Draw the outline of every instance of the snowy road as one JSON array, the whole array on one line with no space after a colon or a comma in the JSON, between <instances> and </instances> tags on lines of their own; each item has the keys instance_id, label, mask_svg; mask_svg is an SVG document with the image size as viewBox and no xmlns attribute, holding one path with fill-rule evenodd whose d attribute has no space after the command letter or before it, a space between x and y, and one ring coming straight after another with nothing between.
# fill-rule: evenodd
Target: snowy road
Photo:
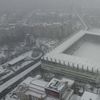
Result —
<instances>
[{"instance_id":1,"label":"snowy road","mask_svg":"<svg viewBox=\"0 0 100 100\"><path fill-rule=\"evenodd\" d=\"M6 82L0 86L0 93L6 89L17 81L22 78L30 72L36 68L42 63L39 62L30 67L26 70L14 77Z\"/></svg>"}]
</instances>

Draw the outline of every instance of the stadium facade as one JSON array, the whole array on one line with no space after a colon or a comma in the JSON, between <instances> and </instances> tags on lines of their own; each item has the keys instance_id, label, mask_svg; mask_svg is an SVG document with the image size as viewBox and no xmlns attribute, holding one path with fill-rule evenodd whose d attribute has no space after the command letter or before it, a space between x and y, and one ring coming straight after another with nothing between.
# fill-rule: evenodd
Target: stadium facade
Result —
<instances>
[{"instance_id":1,"label":"stadium facade","mask_svg":"<svg viewBox=\"0 0 100 100\"><path fill-rule=\"evenodd\" d=\"M99 47L100 43L99 43L100 38L100 34L86 31L81 31L77 33L73 36L67 40L63 42L63 43L47 54L41 59L42 63L41 67L42 69L45 73L48 72L55 74L60 74L72 79L77 80L75 81L80 81L84 82L91 83L98 85L100 84L100 66L99 59L98 62L79 56L73 54L74 52L75 51L77 51L75 47L78 42L79 48L82 44L81 45L80 40L84 41L84 42L89 40L93 41L90 43L92 43L96 41L96 42ZM94 51L91 50L94 48L91 48L89 52L89 50L86 51L87 53L86 57L90 51L92 56L94 58L93 52L94 54ZM98 57L100 52L95 51L96 57L99 58ZM74 49L72 49L70 48L74 47ZM85 48L84 46L84 50L86 50ZM95 40L95 41L94 41L91 40ZM72 53L71 52L72 51L73 51ZM70 51L70 54L69 52ZM83 54L84 56L84 53Z\"/></svg>"}]
</instances>

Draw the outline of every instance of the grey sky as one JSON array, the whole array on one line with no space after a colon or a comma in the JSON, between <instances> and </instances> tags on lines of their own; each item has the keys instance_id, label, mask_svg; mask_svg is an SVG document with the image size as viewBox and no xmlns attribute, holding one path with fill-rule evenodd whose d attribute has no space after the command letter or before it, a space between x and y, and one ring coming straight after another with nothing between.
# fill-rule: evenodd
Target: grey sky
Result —
<instances>
[{"instance_id":1,"label":"grey sky","mask_svg":"<svg viewBox=\"0 0 100 100\"><path fill-rule=\"evenodd\" d=\"M75 4L76 5L82 6L93 7L99 7L100 5L100 0L0 0L0 10L4 10L19 9L17 10L25 9L34 8L32 9L36 8L40 8L38 9L45 8L45 9L48 8L55 8L56 9L61 8L65 8L71 3Z\"/></svg>"}]
</instances>

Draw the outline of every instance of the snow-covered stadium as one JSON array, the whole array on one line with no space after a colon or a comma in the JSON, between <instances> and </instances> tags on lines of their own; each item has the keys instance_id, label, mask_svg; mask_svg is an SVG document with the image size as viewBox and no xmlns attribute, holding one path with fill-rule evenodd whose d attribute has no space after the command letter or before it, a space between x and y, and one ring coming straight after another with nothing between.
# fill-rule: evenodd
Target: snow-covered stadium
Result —
<instances>
[{"instance_id":1,"label":"snow-covered stadium","mask_svg":"<svg viewBox=\"0 0 100 100\"><path fill-rule=\"evenodd\" d=\"M80 31L70 38L65 41L60 45L50 52L43 57L41 61L42 61L42 64L41 68L46 72L50 72L56 74L61 74L76 80L80 80L86 82L94 83L98 84L99 83L100 85L100 35L99 33L95 33L87 31Z\"/></svg>"}]
</instances>

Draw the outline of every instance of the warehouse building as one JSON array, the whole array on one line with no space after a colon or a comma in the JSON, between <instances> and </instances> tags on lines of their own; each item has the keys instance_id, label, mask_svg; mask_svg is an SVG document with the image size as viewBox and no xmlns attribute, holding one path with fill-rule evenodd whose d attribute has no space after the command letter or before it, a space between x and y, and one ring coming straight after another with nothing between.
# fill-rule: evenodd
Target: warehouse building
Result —
<instances>
[{"instance_id":1,"label":"warehouse building","mask_svg":"<svg viewBox=\"0 0 100 100\"><path fill-rule=\"evenodd\" d=\"M44 81L43 79L39 77L37 78L35 78L29 77L25 80L17 87L16 91L17 97L18 95L19 100L70 100L70 99L72 96L74 91L72 90L70 86L72 86L74 83L74 81L65 79L66 78L61 79L61 80L54 78L49 82Z\"/></svg>"}]
</instances>

